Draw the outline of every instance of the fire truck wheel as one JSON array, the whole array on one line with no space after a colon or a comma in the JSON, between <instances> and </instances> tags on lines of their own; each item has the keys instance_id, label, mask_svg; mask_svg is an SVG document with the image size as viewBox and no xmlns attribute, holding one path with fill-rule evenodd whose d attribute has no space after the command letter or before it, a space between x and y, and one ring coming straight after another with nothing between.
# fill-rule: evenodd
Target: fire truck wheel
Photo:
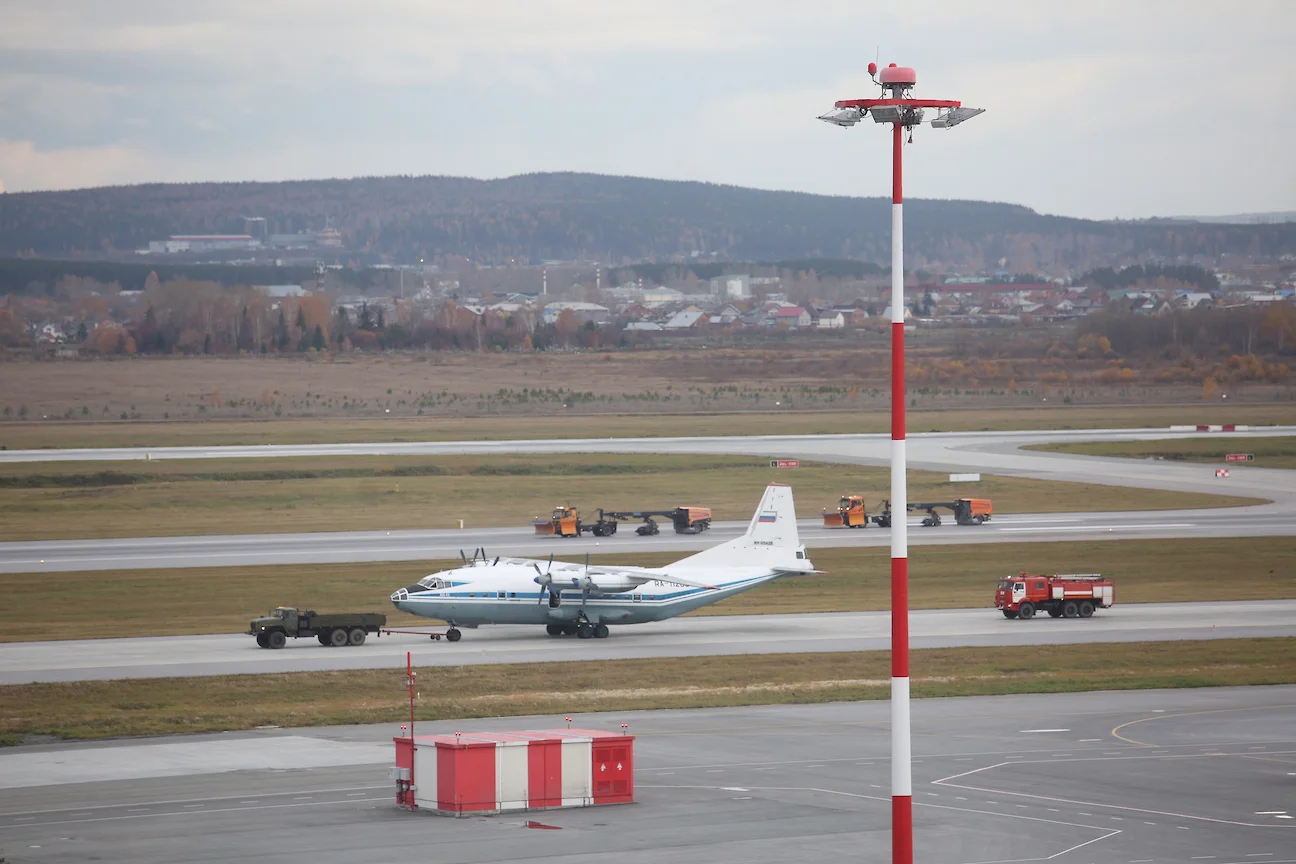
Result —
<instances>
[{"instance_id":1,"label":"fire truck wheel","mask_svg":"<svg viewBox=\"0 0 1296 864\"><path fill-rule=\"evenodd\" d=\"M1094 609L1092 602L1088 601L1082 601L1079 606L1078 613L1081 618L1088 618L1093 615Z\"/></svg>"},{"instance_id":2,"label":"fire truck wheel","mask_svg":"<svg viewBox=\"0 0 1296 864\"><path fill-rule=\"evenodd\" d=\"M1015 611L1007 609L1003 609L1002 612L1005 618L1010 619L1015 619L1018 617L1018 613Z\"/></svg>"},{"instance_id":3,"label":"fire truck wheel","mask_svg":"<svg viewBox=\"0 0 1296 864\"><path fill-rule=\"evenodd\" d=\"M1059 618L1062 616L1062 612L1060 608L1055 607L1051 607L1047 610L1050 618Z\"/></svg>"},{"instance_id":4,"label":"fire truck wheel","mask_svg":"<svg viewBox=\"0 0 1296 864\"><path fill-rule=\"evenodd\" d=\"M1077 604L1073 601L1065 601L1062 607L1062 614L1064 618L1076 618L1078 615L1078 609Z\"/></svg>"},{"instance_id":5,"label":"fire truck wheel","mask_svg":"<svg viewBox=\"0 0 1296 864\"><path fill-rule=\"evenodd\" d=\"M1034 617L1035 612L1035 608L1033 604L1029 602L1022 602L1019 607L1019 616L1021 619L1028 620Z\"/></svg>"}]
</instances>

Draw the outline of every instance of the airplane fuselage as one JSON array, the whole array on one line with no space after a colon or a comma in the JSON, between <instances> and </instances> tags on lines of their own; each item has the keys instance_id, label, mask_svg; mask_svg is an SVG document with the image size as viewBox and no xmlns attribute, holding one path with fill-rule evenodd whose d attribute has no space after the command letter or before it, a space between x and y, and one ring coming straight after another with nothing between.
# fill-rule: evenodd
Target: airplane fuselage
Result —
<instances>
[{"instance_id":1,"label":"airplane fuselage","mask_svg":"<svg viewBox=\"0 0 1296 864\"><path fill-rule=\"evenodd\" d=\"M552 564L552 589L546 590L536 582L537 570L533 562L514 559L493 564L482 560L454 570L441 572L394 593L391 600L399 610L469 628L487 624L573 624L584 621L594 624L620 625L665 620L759 586L777 577L779 573L763 568L728 568L721 582L709 582L707 587L688 587L655 580L632 585L628 579L622 589L585 592L572 579L580 580L584 568L577 564ZM662 574L708 583L708 573L680 568Z\"/></svg>"}]
</instances>

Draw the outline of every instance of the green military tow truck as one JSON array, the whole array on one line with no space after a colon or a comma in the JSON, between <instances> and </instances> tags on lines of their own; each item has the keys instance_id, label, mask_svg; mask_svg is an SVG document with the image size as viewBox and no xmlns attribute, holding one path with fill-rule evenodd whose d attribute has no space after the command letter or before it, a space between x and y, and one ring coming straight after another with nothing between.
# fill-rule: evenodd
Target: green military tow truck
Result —
<instances>
[{"instance_id":1,"label":"green military tow truck","mask_svg":"<svg viewBox=\"0 0 1296 864\"><path fill-rule=\"evenodd\" d=\"M321 645L335 647L362 645L369 633L381 634L381 628L386 624L386 615L379 613L351 613L319 614L312 610L303 611L290 607L275 607L268 616L253 620L248 633L255 636L259 647L269 649L279 649L284 647L288 637L297 638L315 636Z\"/></svg>"}]
</instances>

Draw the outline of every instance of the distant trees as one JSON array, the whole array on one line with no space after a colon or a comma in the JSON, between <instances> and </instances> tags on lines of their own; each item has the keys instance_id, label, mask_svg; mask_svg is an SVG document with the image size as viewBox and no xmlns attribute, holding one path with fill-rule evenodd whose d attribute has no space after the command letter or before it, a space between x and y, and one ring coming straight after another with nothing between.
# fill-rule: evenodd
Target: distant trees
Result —
<instances>
[{"instance_id":1,"label":"distant trees","mask_svg":"<svg viewBox=\"0 0 1296 864\"><path fill-rule=\"evenodd\" d=\"M1213 292L1219 290L1219 281L1215 273L1195 265L1134 265L1117 270L1107 267L1091 270L1083 274L1076 284L1107 289L1128 288L1161 280L1172 281L1195 287L1200 292Z\"/></svg>"},{"instance_id":2,"label":"distant trees","mask_svg":"<svg viewBox=\"0 0 1296 864\"><path fill-rule=\"evenodd\" d=\"M272 183L169 184L0 196L0 248L24 252L0 266L0 291L51 290L59 275L69 272L140 290L151 271L164 283L181 278L222 283L301 284L313 278L312 268L260 267L256 273L223 265L174 264L153 259L115 264L51 262L28 257L28 253L71 257L144 247L149 241L184 232L241 233L243 213L264 214L270 233L321 227L332 216L350 255L412 262L423 255L462 256L493 264L560 259L671 261L694 259L796 262L807 258L879 263L889 259L890 201L882 197L866 199L755 190L722 185L555 172L484 181L450 177L388 177ZM1217 225L1098 222L1038 214L1023 206L983 202L914 199L908 205L907 251L915 262L932 259L967 267L1007 257L1018 270L1043 270L1046 266L1081 270L1113 260L1179 259L1189 255L1278 255L1296 248L1296 224Z\"/></svg>"},{"instance_id":3,"label":"distant trees","mask_svg":"<svg viewBox=\"0 0 1296 864\"><path fill-rule=\"evenodd\" d=\"M1267 305L1220 309L1209 308L1177 309L1167 305L1152 314L1140 314L1119 306L1081 319L1077 328L1077 355L1095 357L1111 354L1124 358L1167 361L1187 371L1183 377L1197 381L1210 374L1219 382L1252 380L1287 381L1290 370L1283 358L1296 352L1296 310L1286 303L1278 302Z\"/></svg>"}]
</instances>

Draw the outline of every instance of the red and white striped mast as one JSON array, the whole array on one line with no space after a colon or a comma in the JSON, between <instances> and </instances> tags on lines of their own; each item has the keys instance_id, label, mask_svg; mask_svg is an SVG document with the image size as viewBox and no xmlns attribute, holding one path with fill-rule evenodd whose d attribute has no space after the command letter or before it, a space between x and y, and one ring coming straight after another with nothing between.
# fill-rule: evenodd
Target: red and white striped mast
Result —
<instances>
[{"instance_id":1,"label":"red and white striped mast","mask_svg":"<svg viewBox=\"0 0 1296 864\"><path fill-rule=\"evenodd\" d=\"M869 63L868 72L884 91L884 98L843 100L819 119L844 127L851 127L870 115L877 124L892 124L893 140L892 169L892 254L891 329L892 333L891 466L891 515L892 678L891 683L892 861L896 864L913 864L908 588L906 444L904 357L904 307L902 156L905 131L923 123L924 108L937 109L939 115L930 122L935 128L950 128L985 110L965 108L956 100L917 100L911 95L917 77L914 69L893 64L879 71L876 63Z\"/></svg>"}]
</instances>

